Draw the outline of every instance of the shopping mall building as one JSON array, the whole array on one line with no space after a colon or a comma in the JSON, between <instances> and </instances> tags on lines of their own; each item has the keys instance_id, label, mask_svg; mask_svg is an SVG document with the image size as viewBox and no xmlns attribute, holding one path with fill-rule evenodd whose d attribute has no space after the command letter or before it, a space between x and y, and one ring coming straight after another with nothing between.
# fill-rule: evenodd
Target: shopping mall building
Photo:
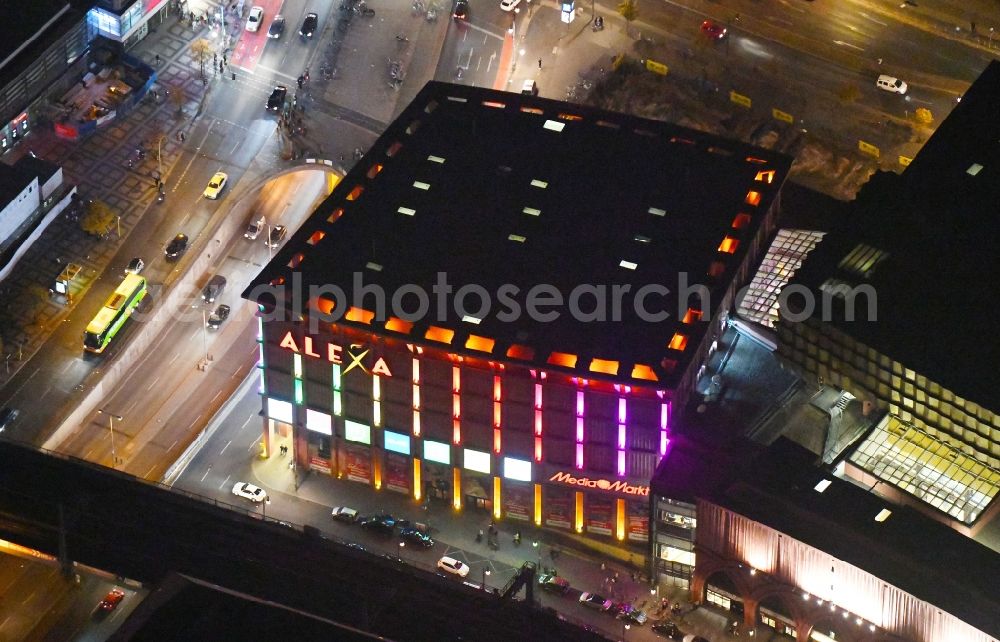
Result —
<instances>
[{"instance_id":1,"label":"shopping mall building","mask_svg":"<svg viewBox=\"0 0 1000 642\"><path fill-rule=\"evenodd\" d=\"M243 293L260 306L260 381L267 455L277 436L293 436L296 474L332 475L419 500L447 501L456 511L482 510L498 519L519 520L648 550L650 509L649 482L669 442L674 410L684 406L732 306L736 287L745 282L773 228L780 189L790 167L789 157L677 126L519 94L431 82L422 91Z\"/></svg>"}]
</instances>

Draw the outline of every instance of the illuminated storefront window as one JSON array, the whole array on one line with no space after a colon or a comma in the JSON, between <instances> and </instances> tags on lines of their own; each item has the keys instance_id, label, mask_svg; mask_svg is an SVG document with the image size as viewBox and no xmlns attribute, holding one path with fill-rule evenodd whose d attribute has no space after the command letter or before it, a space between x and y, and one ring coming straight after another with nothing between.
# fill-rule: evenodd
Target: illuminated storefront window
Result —
<instances>
[{"instance_id":1,"label":"illuminated storefront window","mask_svg":"<svg viewBox=\"0 0 1000 642\"><path fill-rule=\"evenodd\" d=\"M503 461L503 476L508 479L523 481L532 481L532 466L531 462L510 457L505 457Z\"/></svg>"},{"instance_id":2,"label":"illuminated storefront window","mask_svg":"<svg viewBox=\"0 0 1000 642\"><path fill-rule=\"evenodd\" d=\"M332 435L332 419L330 415L325 413L319 412L312 409L306 409L306 429L330 436Z\"/></svg>"},{"instance_id":3,"label":"illuminated storefront window","mask_svg":"<svg viewBox=\"0 0 1000 642\"><path fill-rule=\"evenodd\" d=\"M423 443L424 459L441 464L450 465L451 461L451 449L450 444L426 440Z\"/></svg>"},{"instance_id":4,"label":"illuminated storefront window","mask_svg":"<svg viewBox=\"0 0 1000 642\"><path fill-rule=\"evenodd\" d=\"M272 419L286 423L293 424L293 407L290 402L272 398L267 399L268 416Z\"/></svg>"},{"instance_id":5,"label":"illuminated storefront window","mask_svg":"<svg viewBox=\"0 0 1000 642\"><path fill-rule=\"evenodd\" d=\"M365 424L349 420L345 420L344 424L345 428L345 440L371 445L371 427Z\"/></svg>"},{"instance_id":6,"label":"illuminated storefront window","mask_svg":"<svg viewBox=\"0 0 1000 642\"><path fill-rule=\"evenodd\" d=\"M384 433L384 446L386 450L405 455L411 455L411 441L410 436L386 430Z\"/></svg>"},{"instance_id":7,"label":"illuminated storefront window","mask_svg":"<svg viewBox=\"0 0 1000 642\"><path fill-rule=\"evenodd\" d=\"M466 448L463 452L464 466L466 469L487 474L491 474L491 458L489 453L474 450Z\"/></svg>"}]
</instances>

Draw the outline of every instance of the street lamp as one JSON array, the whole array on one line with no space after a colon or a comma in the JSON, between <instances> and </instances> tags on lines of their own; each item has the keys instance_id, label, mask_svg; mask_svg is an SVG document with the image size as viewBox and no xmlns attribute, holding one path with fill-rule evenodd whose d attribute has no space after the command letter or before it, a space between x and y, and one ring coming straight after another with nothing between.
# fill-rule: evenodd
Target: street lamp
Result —
<instances>
[{"instance_id":1,"label":"street lamp","mask_svg":"<svg viewBox=\"0 0 1000 642\"><path fill-rule=\"evenodd\" d=\"M270 499L269 497L265 497L264 503L262 505L262 513L263 521L266 521L266 508L270 503Z\"/></svg>"},{"instance_id":2,"label":"street lamp","mask_svg":"<svg viewBox=\"0 0 1000 642\"><path fill-rule=\"evenodd\" d=\"M405 548L405 542L400 540L399 545L399 553L400 561L403 561L403 555Z\"/></svg>"},{"instance_id":3,"label":"street lamp","mask_svg":"<svg viewBox=\"0 0 1000 642\"><path fill-rule=\"evenodd\" d=\"M484 567L483 570L483 575L482 588L483 592L488 590L487 586L486 579L491 573L491 572L488 568Z\"/></svg>"},{"instance_id":4,"label":"street lamp","mask_svg":"<svg viewBox=\"0 0 1000 642\"><path fill-rule=\"evenodd\" d=\"M622 637L622 641L625 642L626 638L626 631L630 629L630 624L624 621L623 622Z\"/></svg>"},{"instance_id":5,"label":"street lamp","mask_svg":"<svg viewBox=\"0 0 1000 642\"><path fill-rule=\"evenodd\" d=\"M208 349L207 315L208 313L206 308L202 307L202 323L203 345L205 356L203 364L200 369L206 368L211 359ZM190 306L194 308L198 307L197 304Z\"/></svg>"},{"instance_id":6,"label":"street lamp","mask_svg":"<svg viewBox=\"0 0 1000 642\"><path fill-rule=\"evenodd\" d=\"M114 442L114 428L113 423L115 419L122 421L123 416L110 413L103 409L99 409L97 413L109 416L111 447L113 462L112 467L114 468L118 462Z\"/></svg>"}]
</instances>

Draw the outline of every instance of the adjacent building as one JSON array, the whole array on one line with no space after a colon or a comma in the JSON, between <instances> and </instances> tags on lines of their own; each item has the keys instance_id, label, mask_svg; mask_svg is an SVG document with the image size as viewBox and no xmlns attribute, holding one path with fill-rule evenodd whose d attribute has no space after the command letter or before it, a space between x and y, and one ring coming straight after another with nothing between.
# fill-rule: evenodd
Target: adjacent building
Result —
<instances>
[{"instance_id":1,"label":"adjacent building","mask_svg":"<svg viewBox=\"0 0 1000 642\"><path fill-rule=\"evenodd\" d=\"M482 510L493 516L635 545L643 553L648 545L649 481L669 442L674 410L685 406L724 323L738 284L745 281L773 227L780 189L791 163L788 157L672 125L523 95L430 82L243 293L260 305L260 387L268 451L277 437L293 436L297 470L343 477L383 491L448 502L457 510Z\"/></svg>"},{"instance_id":2,"label":"adjacent building","mask_svg":"<svg viewBox=\"0 0 1000 642\"><path fill-rule=\"evenodd\" d=\"M925 510L927 514L1000 550L1000 533L988 526L1000 507L994 500L1000 488L1000 376L995 364L1000 360L1000 344L992 335L1000 304L992 294L1000 278L996 247L1000 239L1000 219L996 215L1000 192L1000 63L992 62L901 175L878 173L859 195L848 216L819 243L790 283L799 293L788 296L777 325L779 355L809 380L841 391L859 401L870 420L862 433L834 435L835 440L854 447L831 452L828 461L842 463L845 475L883 495Z\"/></svg>"}]
</instances>

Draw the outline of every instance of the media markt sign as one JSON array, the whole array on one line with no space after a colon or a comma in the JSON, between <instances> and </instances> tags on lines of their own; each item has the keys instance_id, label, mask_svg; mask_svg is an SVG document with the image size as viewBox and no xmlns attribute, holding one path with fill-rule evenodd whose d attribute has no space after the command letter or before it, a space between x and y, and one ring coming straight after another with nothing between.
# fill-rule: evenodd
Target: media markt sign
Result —
<instances>
[{"instance_id":1,"label":"media markt sign","mask_svg":"<svg viewBox=\"0 0 1000 642\"><path fill-rule=\"evenodd\" d=\"M606 479L592 479L588 477L575 477L569 473L561 472L557 472L549 478L549 481L557 482L573 486L583 487L605 491L625 494L640 497L648 497L650 486L631 485L624 481L619 480L613 482Z\"/></svg>"},{"instance_id":2,"label":"media markt sign","mask_svg":"<svg viewBox=\"0 0 1000 642\"><path fill-rule=\"evenodd\" d=\"M359 344L352 344L346 348L341 345L327 342L323 354L315 350L313 338L308 336L304 337L302 349L300 349L293 336L291 331L287 331L278 346L296 353L318 358L325 358L331 363L339 365L344 363L345 352L349 361L342 374L346 374L355 368L367 374L391 377L392 374L384 358L380 356L376 358L370 367L366 366L364 361L371 349Z\"/></svg>"}]
</instances>

